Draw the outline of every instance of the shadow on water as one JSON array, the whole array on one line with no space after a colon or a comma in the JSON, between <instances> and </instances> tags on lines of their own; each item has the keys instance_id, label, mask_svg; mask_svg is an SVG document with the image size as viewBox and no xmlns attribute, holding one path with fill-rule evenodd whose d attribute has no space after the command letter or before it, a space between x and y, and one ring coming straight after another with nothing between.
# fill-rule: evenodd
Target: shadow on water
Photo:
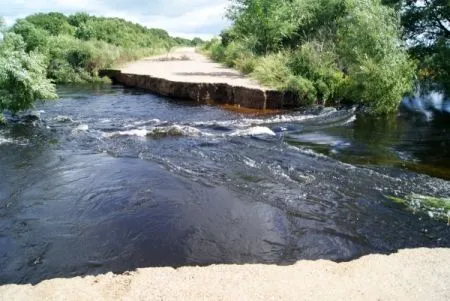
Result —
<instances>
[{"instance_id":1,"label":"shadow on water","mask_svg":"<svg viewBox=\"0 0 450 301\"><path fill-rule=\"evenodd\" d=\"M290 264L302 259L350 260L370 253L390 253L404 248L427 247L450 247L450 230L445 221L431 218L427 213L405 211L387 197L413 193L445 197L450 195L450 186L445 173L448 168L448 123L424 122L407 115L383 120L354 115L353 111L326 110L320 114L293 114L250 118L215 107L187 104L131 90L107 86L93 89L60 88L61 100L40 105L41 120L14 124L0 129L0 283L37 283L46 279L113 272L119 273L143 267L201 265L221 263L249 263ZM439 174L419 166L432 166L444 174L441 179L431 177Z\"/></svg>"},{"instance_id":2,"label":"shadow on water","mask_svg":"<svg viewBox=\"0 0 450 301\"><path fill-rule=\"evenodd\" d=\"M302 129L300 133L287 134L287 142L295 145L304 145L326 155L351 164L382 167L398 167L444 179L450 181L450 115L438 115L431 120L424 120L422 116L413 116L405 111L400 116L394 115L379 117L359 115L351 126L318 128L313 127Z\"/></svg>"}]
</instances>

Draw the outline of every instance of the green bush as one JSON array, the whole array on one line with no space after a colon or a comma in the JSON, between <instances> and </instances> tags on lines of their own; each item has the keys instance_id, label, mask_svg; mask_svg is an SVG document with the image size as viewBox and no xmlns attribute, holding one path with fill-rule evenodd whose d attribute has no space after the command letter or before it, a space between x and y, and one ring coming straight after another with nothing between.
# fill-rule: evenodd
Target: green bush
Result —
<instances>
[{"instance_id":1,"label":"green bush","mask_svg":"<svg viewBox=\"0 0 450 301\"><path fill-rule=\"evenodd\" d=\"M296 93L299 97L299 105L301 106L310 105L314 104L317 98L317 90L315 87L313 82L301 76L290 76L286 81L284 85L283 90Z\"/></svg>"},{"instance_id":2,"label":"green bush","mask_svg":"<svg viewBox=\"0 0 450 301\"><path fill-rule=\"evenodd\" d=\"M253 72L255 69L258 63L258 59L257 58L253 53L249 52L246 56L240 56L235 62L236 68L240 71L245 74L249 74Z\"/></svg>"},{"instance_id":3,"label":"green bush","mask_svg":"<svg viewBox=\"0 0 450 301\"><path fill-rule=\"evenodd\" d=\"M294 75L292 71L288 66L289 59L286 53L280 53L270 54L259 59L254 70L252 74L255 78L263 84L267 86L281 90L286 90L287 86L286 84L288 80Z\"/></svg>"},{"instance_id":4,"label":"green bush","mask_svg":"<svg viewBox=\"0 0 450 301\"><path fill-rule=\"evenodd\" d=\"M413 89L415 67L401 41L401 32L398 13L394 9L382 5L380 0L234 0L227 14L234 24L230 29L222 33L222 42L217 39L206 45L212 59L251 74L263 84L278 89L295 93L301 96L302 102L326 104L343 102L362 103L372 107L374 113L383 114L396 110L403 97Z\"/></svg>"},{"instance_id":5,"label":"green bush","mask_svg":"<svg viewBox=\"0 0 450 301\"><path fill-rule=\"evenodd\" d=\"M218 61L223 62L225 59L225 49L226 49L218 39L213 39L207 46L207 48L209 52L212 59Z\"/></svg>"},{"instance_id":6,"label":"green bush","mask_svg":"<svg viewBox=\"0 0 450 301\"><path fill-rule=\"evenodd\" d=\"M35 52L27 53L25 52L26 45L19 34L7 33L4 38L0 43L0 113L6 110L12 111L13 113L33 107L34 102L39 99L51 99L56 97L55 86L46 78L45 61L43 56Z\"/></svg>"},{"instance_id":7,"label":"green bush","mask_svg":"<svg viewBox=\"0 0 450 301\"><path fill-rule=\"evenodd\" d=\"M324 104L331 101L337 102L345 97L344 90L340 88L342 87L345 80L345 74L339 69L338 62L339 58L333 50L335 48L334 43L314 41L315 42L306 42L297 50L291 53L290 58L289 67L292 69L295 75L307 78L312 82L316 90L316 100L321 103Z\"/></svg>"},{"instance_id":8,"label":"green bush","mask_svg":"<svg viewBox=\"0 0 450 301\"><path fill-rule=\"evenodd\" d=\"M37 28L31 23L24 20L19 21L13 26L12 31L17 34L21 35L26 43L26 48L24 49L28 52L34 51L36 50L45 52L47 48L47 32L43 29Z\"/></svg>"},{"instance_id":9,"label":"green bush","mask_svg":"<svg viewBox=\"0 0 450 301\"><path fill-rule=\"evenodd\" d=\"M383 0L383 3L392 7L400 13L403 32L403 39L407 41L410 46L408 50L412 57L419 62L419 70L418 75L421 82L421 88L428 88L435 90L442 91L450 97L450 30L449 26L450 14L450 3L446 0L409 1L397 0Z\"/></svg>"},{"instance_id":10,"label":"green bush","mask_svg":"<svg viewBox=\"0 0 450 301\"><path fill-rule=\"evenodd\" d=\"M105 68L109 68L147 56L163 53L178 45L191 45L192 41L180 38L176 39L170 37L165 30L157 29L149 29L143 26L117 18L107 18L91 16L85 13L78 13L68 17L59 13L51 13L45 14L39 13L18 21L13 27L12 31L22 36L25 42L27 52L37 51L45 57L47 76L58 83L73 83L96 82L103 81L98 76L98 71ZM200 43L201 39L196 39L194 43Z\"/></svg>"},{"instance_id":11,"label":"green bush","mask_svg":"<svg viewBox=\"0 0 450 301\"><path fill-rule=\"evenodd\" d=\"M0 41L0 118L3 111L8 110L15 112L32 107L33 103L39 99L51 99L56 97L54 82L59 83L72 83L103 82L108 80L98 76L98 70L108 68L143 57L162 53L177 45L187 45L203 43L199 38L194 41L178 38L171 38L166 31L159 29L151 29L117 18L102 18L91 16L85 13L78 13L68 17L60 13L51 13L45 14L39 13L18 21L9 31L3 34L4 39ZM5 31L3 20L0 17L0 31Z\"/></svg>"}]
</instances>

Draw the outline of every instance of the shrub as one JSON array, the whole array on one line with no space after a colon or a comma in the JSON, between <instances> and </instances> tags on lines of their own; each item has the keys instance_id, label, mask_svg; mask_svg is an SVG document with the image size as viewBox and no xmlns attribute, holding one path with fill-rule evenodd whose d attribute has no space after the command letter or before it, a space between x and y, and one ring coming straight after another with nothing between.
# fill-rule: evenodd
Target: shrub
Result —
<instances>
[{"instance_id":1,"label":"shrub","mask_svg":"<svg viewBox=\"0 0 450 301\"><path fill-rule=\"evenodd\" d=\"M111 67L146 56L162 53L169 50L174 46L180 44L191 45L191 40L171 38L165 30L157 29L149 29L140 25L117 18L107 18L91 16L85 13L78 13L68 17L58 13L41 14L33 15L18 21L12 30L22 36L26 44L26 52L37 51L44 56L47 67L47 76L53 79L58 83L70 83L93 82L102 81L98 77L98 70ZM200 43L200 39L196 39L194 43Z\"/></svg>"},{"instance_id":2,"label":"shrub","mask_svg":"<svg viewBox=\"0 0 450 301\"><path fill-rule=\"evenodd\" d=\"M21 35L26 44L25 51L29 52L37 50L38 51L45 52L47 48L47 33L44 29L37 28L31 23L24 20L19 21L13 26L12 31L17 34Z\"/></svg>"},{"instance_id":3,"label":"shrub","mask_svg":"<svg viewBox=\"0 0 450 301\"><path fill-rule=\"evenodd\" d=\"M242 56L237 59L235 63L237 69L243 73L248 74L252 73L255 69L258 63L258 60L256 56L252 53L248 53L246 56Z\"/></svg>"},{"instance_id":4,"label":"shrub","mask_svg":"<svg viewBox=\"0 0 450 301\"><path fill-rule=\"evenodd\" d=\"M285 53L270 54L264 57L260 58L252 74L255 78L263 84L268 86L274 88L282 90L286 90L286 82L294 75L291 70L288 66L289 57Z\"/></svg>"},{"instance_id":5,"label":"shrub","mask_svg":"<svg viewBox=\"0 0 450 301\"><path fill-rule=\"evenodd\" d=\"M212 59L217 61L222 62L225 60L225 48L220 41L221 40L215 39L211 41L206 47L208 50Z\"/></svg>"},{"instance_id":6,"label":"shrub","mask_svg":"<svg viewBox=\"0 0 450 301\"><path fill-rule=\"evenodd\" d=\"M285 91L297 93L309 103L336 103L341 101L366 104L372 107L374 113L383 114L391 112L397 108L404 95L412 91L415 67L400 39L401 34L398 15L394 9L382 5L380 0L297 0L293 1L277 0L234 0L227 15L234 23L230 29L222 33L222 42L215 40L209 44L211 57L228 65L250 73L264 84Z\"/></svg>"},{"instance_id":7,"label":"shrub","mask_svg":"<svg viewBox=\"0 0 450 301\"><path fill-rule=\"evenodd\" d=\"M286 81L284 85L283 90L290 92L293 92L299 96L299 101L298 105L302 106L314 104L317 99L317 90L315 87L313 82L301 76L295 76L291 75Z\"/></svg>"},{"instance_id":8,"label":"shrub","mask_svg":"<svg viewBox=\"0 0 450 301\"><path fill-rule=\"evenodd\" d=\"M0 44L0 111L9 110L13 113L33 107L34 102L39 99L51 99L56 97L55 88L51 81L46 79L45 64L43 56L34 52L26 53L25 49L26 45L18 34L9 33L4 36L4 40Z\"/></svg>"}]
</instances>

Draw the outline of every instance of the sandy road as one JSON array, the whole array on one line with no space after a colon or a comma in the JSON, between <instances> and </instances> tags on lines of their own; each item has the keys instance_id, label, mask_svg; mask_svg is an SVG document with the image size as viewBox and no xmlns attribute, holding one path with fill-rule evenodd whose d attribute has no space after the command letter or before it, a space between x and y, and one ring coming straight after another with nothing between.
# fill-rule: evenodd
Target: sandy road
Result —
<instances>
[{"instance_id":1,"label":"sandy road","mask_svg":"<svg viewBox=\"0 0 450 301\"><path fill-rule=\"evenodd\" d=\"M176 48L168 54L159 56L142 59L128 64L120 69L123 73L145 75L149 75L153 77L165 79L178 82L207 83L225 83L234 86L238 86L266 90L267 88L260 85L255 81L233 69L224 67L223 65L213 62L202 54L197 52L195 48Z\"/></svg>"}]
</instances>

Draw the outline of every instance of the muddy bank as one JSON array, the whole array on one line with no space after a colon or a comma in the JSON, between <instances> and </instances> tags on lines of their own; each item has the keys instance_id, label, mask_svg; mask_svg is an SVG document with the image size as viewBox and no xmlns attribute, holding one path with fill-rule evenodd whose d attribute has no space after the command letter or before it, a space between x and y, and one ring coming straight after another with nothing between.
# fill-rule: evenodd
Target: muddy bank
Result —
<instances>
[{"instance_id":1,"label":"muddy bank","mask_svg":"<svg viewBox=\"0 0 450 301\"><path fill-rule=\"evenodd\" d=\"M220 265L207 267L163 268L140 269L134 272L118 275L110 274L69 279L56 279L42 282L36 286L26 285L9 285L0 287L0 300L7 300L409 300L450 300L450 249L414 249L401 251L392 255L370 255L351 262L338 264L330 261L301 261L291 266L259 265Z\"/></svg>"}]
</instances>

